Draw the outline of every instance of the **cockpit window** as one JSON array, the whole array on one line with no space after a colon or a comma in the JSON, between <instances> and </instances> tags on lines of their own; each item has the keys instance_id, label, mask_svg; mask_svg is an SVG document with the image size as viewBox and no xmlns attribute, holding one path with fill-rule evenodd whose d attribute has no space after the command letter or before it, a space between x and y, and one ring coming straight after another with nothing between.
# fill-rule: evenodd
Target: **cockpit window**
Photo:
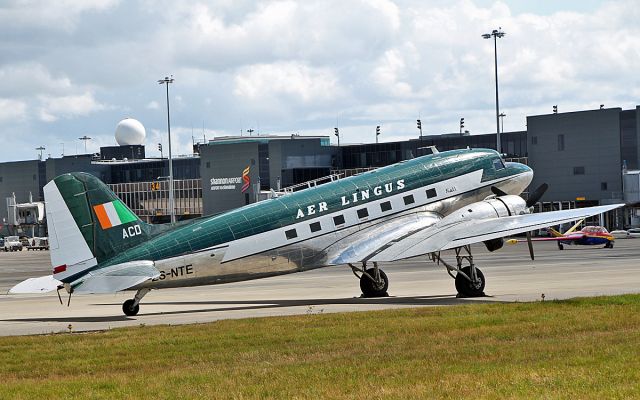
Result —
<instances>
[{"instance_id":1,"label":"cockpit window","mask_svg":"<svg viewBox=\"0 0 640 400\"><path fill-rule=\"evenodd\" d=\"M495 170L497 171L505 168L505 166L502 160L503 159L498 158L498 159L493 160L493 165Z\"/></svg>"}]
</instances>

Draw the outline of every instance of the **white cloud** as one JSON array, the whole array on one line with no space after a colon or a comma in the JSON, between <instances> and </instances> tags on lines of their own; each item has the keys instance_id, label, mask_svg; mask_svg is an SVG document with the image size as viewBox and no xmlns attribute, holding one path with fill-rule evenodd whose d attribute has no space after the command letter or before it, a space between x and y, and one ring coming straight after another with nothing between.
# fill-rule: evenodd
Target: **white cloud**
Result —
<instances>
[{"instance_id":1,"label":"white cloud","mask_svg":"<svg viewBox=\"0 0 640 400\"><path fill-rule=\"evenodd\" d=\"M24 119L26 114L26 105L24 102L17 100L2 98L0 98L0 122L16 123Z\"/></svg>"},{"instance_id":2,"label":"white cloud","mask_svg":"<svg viewBox=\"0 0 640 400\"><path fill-rule=\"evenodd\" d=\"M113 0L42 2L28 0L5 2L0 10L1 87L0 138L19 130L24 136L77 138L88 132L107 137L124 112L146 122L147 132L166 130L165 92L154 80L172 73L176 80L171 86L171 123L186 130L180 142L190 143L190 125L233 134L250 126L265 133L276 132L324 133L330 135L338 115L346 141L372 141L371 129L382 123L384 139L416 136L415 120L420 114L427 135L456 131L459 118L464 117L472 133L492 132L495 128L493 57L493 43L479 35L501 26L507 34L498 44L501 109L507 112L506 130L525 130L525 115L549 112L555 103L564 111L602 104L632 108L638 103L637 67L640 63L640 9L635 1L605 1L584 6L575 0L572 6L486 0L358 0L354 1L230 0L179 2L165 0L120 2ZM0 158L15 157L18 152L0 149ZM177 142L177 148L190 148Z\"/></svg>"},{"instance_id":3,"label":"white cloud","mask_svg":"<svg viewBox=\"0 0 640 400\"><path fill-rule=\"evenodd\" d=\"M341 92L337 79L329 69L321 68L313 68L297 63L290 62L286 63L262 64L241 68L235 78L235 86L234 95L252 101L268 101L275 98L284 97L289 97L290 101L300 101L308 103L317 102L324 102L340 96Z\"/></svg>"},{"instance_id":4,"label":"white cloud","mask_svg":"<svg viewBox=\"0 0 640 400\"><path fill-rule=\"evenodd\" d=\"M56 97L48 96L40 96L41 107L39 109L39 116L42 121L47 122L53 122L61 118L70 118L78 116L85 116L96 111L106 109L105 105L101 104L95 100L93 94L88 92L80 95L73 95Z\"/></svg>"}]
</instances>

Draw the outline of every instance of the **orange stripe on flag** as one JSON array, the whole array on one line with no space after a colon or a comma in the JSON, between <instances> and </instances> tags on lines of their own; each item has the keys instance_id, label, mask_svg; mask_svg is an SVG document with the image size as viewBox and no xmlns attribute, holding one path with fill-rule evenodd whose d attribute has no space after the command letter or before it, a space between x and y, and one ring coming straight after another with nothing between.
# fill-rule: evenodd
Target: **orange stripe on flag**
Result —
<instances>
[{"instance_id":1,"label":"orange stripe on flag","mask_svg":"<svg viewBox=\"0 0 640 400\"><path fill-rule=\"evenodd\" d=\"M107 229L112 227L112 225L110 221L103 205L99 205L95 205L94 208L95 213L97 216L100 223L102 229Z\"/></svg>"}]
</instances>

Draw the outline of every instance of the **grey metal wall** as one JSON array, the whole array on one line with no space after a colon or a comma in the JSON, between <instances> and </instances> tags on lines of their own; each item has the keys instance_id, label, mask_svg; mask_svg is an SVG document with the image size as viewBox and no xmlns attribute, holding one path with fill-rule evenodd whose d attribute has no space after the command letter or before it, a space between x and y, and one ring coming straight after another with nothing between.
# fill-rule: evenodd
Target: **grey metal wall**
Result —
<instances>
[{"instance_id":1,"label":"grey metal wall","mask_svg":"<svg viewBox=\"0 0 640 400\"><path fill-rule=\"evenodd\" d=\"M258 155L258 142L253 142L242 143L207 145L200 147L200 173L202 180L203 206L203 215L209 215L236 208L255 201L255 191L259 176ZM243 193L241 189L244 183L242 179L243 170L249 166L250 187ZM217 181L227 178L229 182Z\"/></svg>"},{"instance_id":2,"label":"grey metal wall","mask_svg":"<svg viewBox=\"0 0 640 400\"><path fill-rule=\"evenodd\" d=\"M548 183L550 187L545 196L545 200L564 201L576 200L577 197L583 197L587 200L606 202L621 198L622 193L620 119L620 107L609 109L533 116L527 117L527 128L529 164L534 168L534 177L531 187L535 188L543 182Z\"/></svg>"}]
</instances>

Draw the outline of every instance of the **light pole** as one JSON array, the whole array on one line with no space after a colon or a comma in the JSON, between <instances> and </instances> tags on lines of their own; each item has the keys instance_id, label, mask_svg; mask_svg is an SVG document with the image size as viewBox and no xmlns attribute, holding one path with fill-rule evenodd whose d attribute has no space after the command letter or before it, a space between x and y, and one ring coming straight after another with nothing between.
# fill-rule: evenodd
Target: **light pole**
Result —
<instances>
[{"instance_id":1,"label":"light pole","mask_svg":"<svg viewBox=\"0 0 640 400\"><path fill-rule=\"evenodd\" d=\"M494 55L495 75L496 97L496 114L497 146L496 148L499 153L502 153L501 149L501 145L499 125L499 105L498 86L497 51L497 38L502 38L506 34L499 28L498 30L494 30L490 33L484 34L481 36L485 39L490 39L492 36L494 39Z\"/></svg>"},{"instance_id":2,"label":"light pole","mask_svg":"<svg viewBox=\"0 0 640 400\"><path fill-rule=\"evenodd\" d=\"M78 139L83 141L84 142L84 146L85 154L87 153L87 141L92 139L91 138L85 135L82 137L78 138Z\"/></svg>"},{"instance_id":3,"label":"light pole","mask_svg":"<svg viewBox=\"0 0 640 400\"><path fill-rule=\"evenodd\" d=\"M337 138L338 143L338 147L340 147L340 143L339 128L337 127L335 127L334 130L335 133L334 134Z\"/></svg>"},{"instance_id":4,"label":"light pole","mask_svg":"<svg viewBox=\"0 0 640 400\"><path fill-rule=\"evenodd\" d=\"M35 149L38 150L40 152L39 157L40 162L42 159L42 151L46 149L45 148L44 146L39 146L39 147Z\"/></svg>"},{"instance_id":5,"label":"light pole","mask_svg":"<svg viewBox=\"0 0 640 400\"><path fill-rule=\"evenodd\" d=\"M175 222L174 190L173 178L172 157L171 131L170 130L170 118L169 95L169 84L174 82L172 75L171 78L167 77L157 81L161 85L166 84L167 119L168 134L169 156L169 201L170 217L170 221L173 225Z\"/></svg>"},{"instance_id":6,"label":"light pole","mask_svg":"<svg viewBox=\"0 0 640 400\"><path fill-rule=\"evenodd\" d=\"M376 144L378 144L378 137L380 134L381 133L380 128L381 128L380 126L376 126Z\"/></svg>"},{"instance_id":7,"label":"light pole","mask_svg":"<svg viewBox=\"0 0 640 400\"><path fill-rule=\"evenodd\" d=\"M503 112L499 114L499 115L501 122L501 133L504 133L504 117L507 115Z\"/></svg>"}]
</instances>

